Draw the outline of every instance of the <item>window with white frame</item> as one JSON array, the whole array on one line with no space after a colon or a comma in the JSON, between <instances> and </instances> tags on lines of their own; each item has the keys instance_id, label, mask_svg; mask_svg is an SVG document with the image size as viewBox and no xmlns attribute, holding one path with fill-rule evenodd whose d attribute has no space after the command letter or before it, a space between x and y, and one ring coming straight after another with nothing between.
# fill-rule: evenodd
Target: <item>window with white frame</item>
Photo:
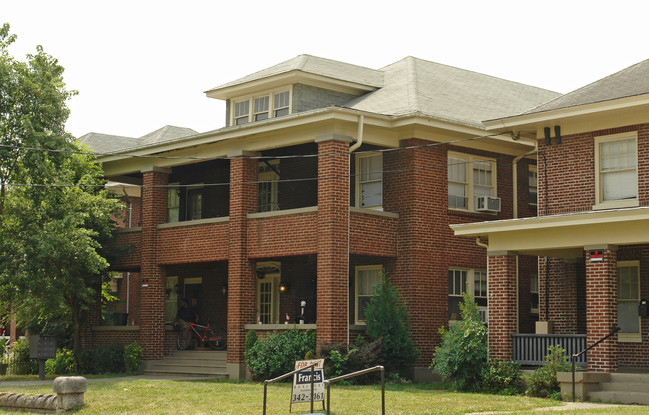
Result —
<instances>
[{"instance_id":1,"label":"window with white frame","mask_svg":"<svg viewBox=\"0 0 649 415\"><path fill-rule=\"evenodd\" d=\"M258 211L261 212L279 211L278 194L279 166L279 160L271 160L269 161L260 161L258 164Z\"/></svg>"},{"instance_id":2,"label":"window with white frame","mask_svg":"<svg viewBox=\"0 0 649 415\"><path fill-rule=\"evenodd\" d=\"M356 156L356 206L365 208L382 209L382 198L383 182L382 178L383 172L383 166L382 153L369 153L367 154L360 154Z\"/></svg>"},{"instance_id":3,"label":"window with white frame","mask_svg":"<svg viewBox=\"0 0 649 415\"><path fill-rule=\"evenodd\" d=\"M538 181L537 166L530 165L528 175L529 197L529 204L533 205L537 205L538 199Z\"/></svg>"},{"instance_id":4,"label":"window with white frame","mask_svg":"<svg viewBox=\"0 0 649 415\"><path fill-rule=\"evenodd\" d=\"M530 308L531 314L539 314L539 280L537 274L532 274L530 277Z\"/></svg>"},{"instance_id":5,"label":"window with white frame","mask_svg":"<svg viewBox=\"0 0 649 415\"><path fill-rule=\"evenodd\" d=\"M369 266L357 266L355 269L355 324L365 324L365 315L364 317L365 308L369 302L370 298L376 295L375 287L381 280L381 275L383 269L381 265L373 265Z\"/></svg>"},{"instance_id":6,"label":"window with white frame","mask_svg":"<svg viewBox=\"0 0 649 415\"><path fill-rule=\"evenodd\" d=\"M169 187L167 192L168 216L168 222L170 223L179 222L180 218L180 188L176 187Z\"/></svg>"},{"instance_id":7,"label":"window with white frame","mask_svg":"<svg viewBox=\"0 0 649 415\"><path fill-rule=\"evenodd\" d=\"M273 324L278 323L279 319L279 287L280 273L275 274L265 274L262 278L257 280L257 313L259 322L263 324Z\"/></svg>"},{"instance_id":8,"label":"window with white frame","mask_svg":"<svg viewBox=\"0 0 649 415\"><path fill-rule=\"evenodd\" d=\"M457 209L475 211L477 203L477 198L481 196L496 196L496 181L495 160L480 156L476 156L458 153L448 153L448 205L450 209Z\"/></svg>"},{"instance_id":9,"label":"window with white frame","mask_svg":"<svg viewBox=\"0 0 649 415\"><path fill-rule=\"evenodd\" d=\"M640 318L638 314L638 305L640 301L639 261L619 261L617 265L618 281L618 326L620 329L618 336L618 341L640 341Z\"/></svg>"},{"instance_id":10,"label":"window with white frame","mask_svg":"<svg viewBox=\"0 0 649 415\"><path fill-rule=\"evenodd\" d=\"M449 269L448 274L449 302L448 306L449 318L450 322L461 318L460 313L460 304L463 300L463 295L467 288L469 288L469 293L477 303L480 314L484 322L487 322L487 271L468 269Z\"/></svg>"},{"instance_id":11,"label":"window with white frame","mask_svg":"<svg viewBox=\"0 0 649 415\"><path fill-rule=\"evenodd\" d=\"M251 122L264 120L269 118L278 117L290 114L290 100L291 98L290 89L284 89L273 91L267 91L251 96L238 98L233 100L232 120L232 124L237 125L245 124Z\"/></svg>"},{"instance_id":12,"label":"window with white frame","mask_svg":"<svg viewBox=\"0 0 649 415\"><path fill-rule=\"evenodd\" d=\"M599 137L595 137L595 162L596 206L603 208L614 207L629 207L638 205L638 182L637 159L637 132L632 132Z\"/></svg>"}]
</instances>

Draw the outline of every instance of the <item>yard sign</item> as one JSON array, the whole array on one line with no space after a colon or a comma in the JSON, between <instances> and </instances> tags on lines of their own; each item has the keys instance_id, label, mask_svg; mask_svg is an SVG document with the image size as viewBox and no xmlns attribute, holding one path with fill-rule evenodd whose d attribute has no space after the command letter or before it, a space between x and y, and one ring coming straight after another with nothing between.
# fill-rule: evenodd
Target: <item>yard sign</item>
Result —
<instances>
[{"instance_id":1,"label":"yard sign","mask_svg":"<svg viewBox=\"0 0 649 415\"><path fill-rule=\"evenodd\" d=\"M303 372L299 372L294 375L293 385L291 399L291 403L307 403L311 402L311 367ZM310 360L296 361L295 366L296 370L307 366L313 363L318 363L314 368L314 389L313 398L314 402L322 401L324 406L324 375L323 371L324 359L316 359Z\"/></svg>"}]
</instances>

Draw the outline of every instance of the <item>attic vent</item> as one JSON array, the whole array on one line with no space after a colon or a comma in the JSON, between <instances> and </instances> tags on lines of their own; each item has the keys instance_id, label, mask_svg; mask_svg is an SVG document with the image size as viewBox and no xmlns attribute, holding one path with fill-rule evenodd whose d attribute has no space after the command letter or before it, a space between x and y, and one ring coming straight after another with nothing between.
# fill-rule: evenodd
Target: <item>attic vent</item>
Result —
<instances>
[{"instance_id":1,"label":"attic vent","mask_svg":"<svg viewBox=\"0 0 649 415\"><path fill-rule=\"evenodd\" d=\"M485 196L481 196L476 198L476 211L481 212L488 212L497 213L501 211L501 199L497 197Z\"/></svg>"}]
</instances>

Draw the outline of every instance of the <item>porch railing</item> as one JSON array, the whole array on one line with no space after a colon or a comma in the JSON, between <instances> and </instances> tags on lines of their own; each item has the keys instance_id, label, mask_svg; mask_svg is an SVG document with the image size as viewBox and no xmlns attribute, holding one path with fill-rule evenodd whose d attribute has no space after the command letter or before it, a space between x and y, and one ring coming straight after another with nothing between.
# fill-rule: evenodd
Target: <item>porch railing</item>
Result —
<instances>
[{"instance_id":1,"label":"porch railing","mask_svg":"<svg viewBox=\"0 0 649 415\"><path fill-rule=\"evenodd\" d=\"M571 356L583 350L586 346L586 334L520 334L516 333L512 334L513 350L513 361L517 362L523 365L543 365L545 362L545 357L548 353L548 346L558 345L566 351L566 355ZM585 367L587 363L587 356L585 352L577 358L575 362L576 366Z\"/></svg>"}]
</instances>

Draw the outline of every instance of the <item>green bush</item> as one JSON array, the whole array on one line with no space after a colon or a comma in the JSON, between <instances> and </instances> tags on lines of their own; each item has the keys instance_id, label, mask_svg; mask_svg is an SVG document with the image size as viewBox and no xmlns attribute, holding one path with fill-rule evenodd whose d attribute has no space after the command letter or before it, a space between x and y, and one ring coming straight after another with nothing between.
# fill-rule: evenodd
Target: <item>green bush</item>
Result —
<instances>
[{"instance_id":1,"label":"green bush","mask_svg":"<svg viewBox=\"0 0 649 415\"><path fill-rule=\"evenodd\" d=\"M96 374L119 373L124 373L126 369L125 365L124 350L124 346L114 344L109 346L104 345L100 345L92 349L78 351L75 355L78 372L81 374Z\"/></svg>"},{"instance_id":2,"label":"green bush","mask_svg":"<svg viewBox=\"0 0 649 415\"><path fill-rule=\"evenodd\" d=\"M62 348L57 350L55 359L48 359L46 362L45 369L47 374L69 375L74 373L74 356L72 351Z\"/></svg>"},{"instance_id":3,"label":"green bush","mask_svg":"<svg viewBox=\"0 0 649 415\"><path fill-rule=\"evenodd\" d=\"M477 305L467 290L464 294L463 301L460 305L462 320L447 330L443 326L439 330L442 340L440 346L436 347L436 351L431 364L432 370L444 378L452 381L455 389L462 390L476 390L480 388L482 372L488 361L488 344L487 329L483 323L478 311Z\"/></svg>"},{"instance_id":4,"label":"green bush","mask_svg":"<svg viewBox=\"0 0 649 415\"><path fill-rule=\"evenodd\" d=\"M487 366L483 367L481 375L482 379L482 383L481 390L486 393L506 395L513 395L521 393L523 388L523 381L520 366L518 363L510 361L501 361L497 359L492 359Z\"/></svg>"},{"instance_id":5,"label":"green bush","mask_svg":"<svg viewBox=\"0 0 649 415\"><path fill-rule=\"evenodd\" d=\"M565 353L565 350L558 345L548 347L548 353L545 357L545 364L530 374L527 379L527 394L536 397L547 397L560 398L560 386L557 380L557 372L562 371L570 371L572 367Z\"/></svg>"},{"instance_id":6,"label":"green bush","mask_svg":"<svg viewBox=\"0 0 649 415\"><path fill-rule=\"evenodd\" d=\"M382 274L380 283L375 286L376 295L371 297L364 311L366 322L366 335L370 341L382 339L382 359L386 372L397 372L404 373L414 365L419 356L419 352L415 347L409 328L408 315L405 305L396 288L392 285L388 276Z\"/></svg>"},{"instance_id":7,"label":"green bush","mask_svg":"<svg viewBox=\"0 0 649 415\"><path fill-rule=\"evenodd\" d=\"M142 348L137 341L136 341L124 347L124 358L125 370L127 374L137 374L142 360L144 356L144 352Z\"/></svg>"},{"instance_id":8,"label":"green bush","mask_svg":"<svg viewBox=\"0 0 649 415\"><path fill-rule=\"evenodd\" d=\"M38 374L38 363L37 359L30 359L30 350L29 343L23 339L18 339L11 344L9 355L9 364L7 373L17 375L34 374Z\"/></svg>"},{"instance_id":9,"label":"green bush","mask_svg":"<svg viewBox=\"0 0 649 415\"><path fill-rule=\"evenodd\" d=\"M382 349L382 338L374 341L369 342L358 340L352 348L340 343L330 343L321 345L320 356L325 359L325 377L330 378L377 366L378 365L384 365ZM350 383L359 384L373 384L380 379L380 372L373 372L368 374L356 377L350 379Z\"/></svg>"},{"instance_id":10,"label":"green bush","mask_svg":"<svg viewBox=\"0 0 649 415\"><path fill-rule=\"evenodd\" d=\"M296 360L302 360L308 351L315 351L315 334L312 330L302 331L295 329L290 329L280 333L275 332L270 334L265 338L259 339L253 343L251 347L245 351L245 360L249 368L254 379L270 379L294 370Z\"/></svg>"},{"instance_id":11,"label":"green bush","mask_svg":"<svg viewBox=\"0 0 649 415\"><path fill-rule=\"evenodd\" d=\"M257 341L258 338L255 330L252 330L247 333L245 340L244 350L246 351L251 349Z\"/></svg>"}]
</instances>

